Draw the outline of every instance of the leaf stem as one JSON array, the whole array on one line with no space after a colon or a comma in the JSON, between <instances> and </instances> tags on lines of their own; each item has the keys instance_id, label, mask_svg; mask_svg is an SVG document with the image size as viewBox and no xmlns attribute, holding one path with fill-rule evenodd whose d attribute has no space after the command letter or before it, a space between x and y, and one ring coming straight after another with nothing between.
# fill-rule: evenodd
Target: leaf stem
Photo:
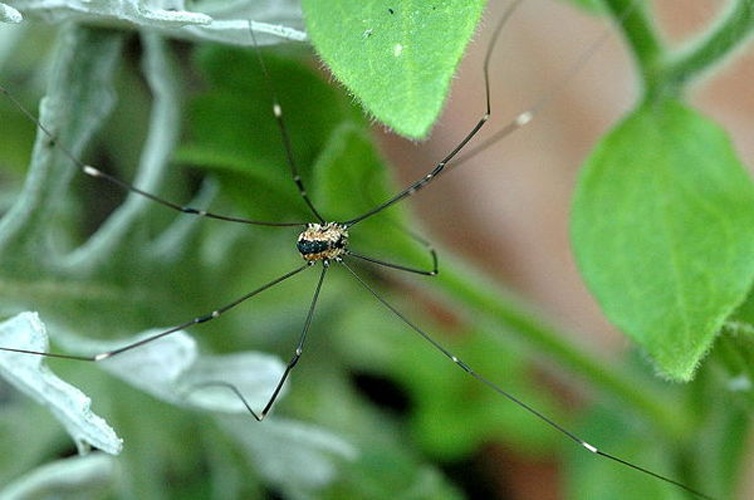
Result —
<instances>
[{"instance_id":1,"label":"leaf stem","mask_svg":"<svg viewBox=\"0 0 754 500\"><path fill-rule=\"evenodd\" d=\"M666 63L663 73L665 80L677 86L682 86L722 61L722 59L747 39L754 27L754 0L738 0L718 19L709 30L700 36L697 41L688 44L687 48L672 56Z\"/></svg>"},{"instance_id":2,"label":"leaf stem","mask_svg":"<svg viewBox=\"0 0 754 500\"><path fill-rule=\"evenodd\" d=\"M621 29L635 59L644 89L644 101L655 101L682 94L690 82L717 64L734 49L746 40L754 27L754 0L738 0L714 23L710 29L678 51L671 51L662 40L643 3L632 0L604 0L607 6Z\"/></svg>"},{"instance_id":3,"label":"leaf stem","mask_svg":"<svg viewBox=\"0 0 754 500\"><path fill-rule=\"evenodd\" d=\"M649 15L644 2L633 0L604 0L615 21L616 27L621 30L634 58L644 89L645 95L652 95L655 90L662 62L666 54L666 49L656 28Z\"/></svg>"}]
</instances>

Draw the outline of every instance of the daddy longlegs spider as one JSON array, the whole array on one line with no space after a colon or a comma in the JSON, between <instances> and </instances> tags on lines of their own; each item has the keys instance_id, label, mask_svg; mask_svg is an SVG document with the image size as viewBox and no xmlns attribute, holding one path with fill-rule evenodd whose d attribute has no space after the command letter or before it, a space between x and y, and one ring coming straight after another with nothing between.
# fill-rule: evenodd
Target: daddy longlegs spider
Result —
<instances>
[{"instance_id":1,"label":"daddy longlegs spider","mask_svg":"<svg viewBox=\"0 0 754 500\"><path fill-rule=\"evenodd\" d=\"M203 383L204 387L213 386L229 390L243 403L252 417L261 422L271 411L290 375L302 356L326 276L331 268L337 264L342 267L365 289L409 330L416 334L468 375L591 453L667 483L700 498L711 498L671 478L602 450L583 439L480 373L446 348L367 283L349 262L359 261L385 268L426 276L438 274L438 258L434 249L425 245L432 264L426 269L363 255L348 247L349 230L426 188L454 165L469 149L469 145L490 118L490 87L487 76L489 63L497 38L509 17L520 2L514 2L497 27L484 63L486 110L458 144L424 175L393 196L377 204L373 208L340 222L332 221L318 211L316 201L308 194L306 181L300 174L286 124L286 113L272 88L271 99L272 117L276 123L291 176L300 196L312 215L314 222L307 223L296 242L297 249L304 261L301 265L218 308L136 342L91 356L35 351L2 346L3 351L80 361L101 362L139 348L187 328L216 319L237 306L310 268L319 266L319 275L295 349L262 409L254 408L235 385L222 381ZM252 226L283 227L301 226L301 222L281 222L250 219L208 211L202 208L180 205L121 180L81 160L72 148L57 139L56 131L49 129L42 120L36 118L3 86L0 91L31 121L36 124L42 139L61 152L85 175L102 180L172 210L196 217ZM500 139L529 123L540 108L536 106L519 114L503 128ZM268 81L267 69L258 49L259 64Z\"/></svg>"}]
</instances>

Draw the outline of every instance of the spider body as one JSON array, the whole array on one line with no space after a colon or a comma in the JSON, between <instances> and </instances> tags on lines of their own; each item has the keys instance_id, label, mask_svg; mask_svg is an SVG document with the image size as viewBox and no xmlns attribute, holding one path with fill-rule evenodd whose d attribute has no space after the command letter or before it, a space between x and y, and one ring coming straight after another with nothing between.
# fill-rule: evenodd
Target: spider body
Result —
<instances>
[{"instance_id":1,"label":"spider body","mask_svg":"<svg viewBox=\"0 0 754 500\"><path fill-rule=\"evenodd\" d=\"M334 222L322 223L309 223L300 234L297 241L297 248L303 259L312 264L318 261L322 261L326 266L331 260L340 261L343 255L347 253L348 234L346 225Z\"/></svg>"}]
</instances>

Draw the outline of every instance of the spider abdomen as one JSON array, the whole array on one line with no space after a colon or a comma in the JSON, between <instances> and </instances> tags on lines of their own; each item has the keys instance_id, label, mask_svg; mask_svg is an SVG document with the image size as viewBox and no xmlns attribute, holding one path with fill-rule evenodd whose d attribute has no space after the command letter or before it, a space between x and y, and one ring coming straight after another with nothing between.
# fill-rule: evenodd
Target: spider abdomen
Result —
<instances>
[{"instance_id":1,"label":"spider abdomen","mask_svg":"<svg viewBox=\"0 0 754 500\"><path fill-rule=\"evenodd\" d=\"M302 257L309 262L322 261L327 262L331 260L340 260L341 256L345 254L348 240L347 226L334 222L329 222L324 224L316 223L308 223L304 231L299 236L297 243L297 248Z\"/></svg>"}]
</instances>

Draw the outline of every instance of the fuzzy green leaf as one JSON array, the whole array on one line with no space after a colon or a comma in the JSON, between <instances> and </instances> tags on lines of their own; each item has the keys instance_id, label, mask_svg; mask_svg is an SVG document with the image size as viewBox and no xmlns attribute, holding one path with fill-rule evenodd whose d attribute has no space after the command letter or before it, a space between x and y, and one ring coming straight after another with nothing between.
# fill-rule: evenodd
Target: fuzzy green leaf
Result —
<instances>
[{"instance_id":1,"label":"fuzzy green leaf","mask_svg":"<svg viewBox=\"0 0 754 500\"><path fill-rule=\"evenodd\" d=\"M745 297L754 276L754 233L751 229L754 218L754 186L735 154L726 134L709 120L677 102L671 101L641 108L607 137L588 161L580 179L573 208L571 234L575 253L584 278L607 316L651 355L660 370L670 378L685 381L691 378L698 363L708 350L726 318Z\"/></svg>"},{"instance_id":2,"label":"fuzzy green leaf","mask_svg":"<svg viewBox=\"0 0 754 500\"><path fill-rule=\"evenodd\" d=\"M453 75L465 48L473 33L485 4L483 0L456 0L434 3L417 0L402 0L388 4L374 0L351 2L327 0L305 0L303 4L308 32L317 52L339 80L349 89L372 115L398 133L413 138L424 137L440 113Z\"/></svg>"},{"instance_id":3,"label":"fuzzy green leaf","mask_svg":"<svg viewBox=\"0 0 754 500\"><path fill-rule=\"evenodd\" d=\"M193 100L190 111L191 143L181 148L178 160L218 172L224 187L251 216L270 220L305 219L311 216L291 179L291 172L282 137L272 113L273 91L280 104L287 133L290 139L292 157L305 185L309 186L312 176L311 171L321 151L330 140L330 135L342 121L362 121L355 108L310 68L302 64L302 60L265 54L264 64L271 80L266 79L256 54L247 51L217 47L210 47L199 52L198 63L211 85L210 90ZM256 195L249 197L250 184Z\"/></svg>"}]
</instances>

